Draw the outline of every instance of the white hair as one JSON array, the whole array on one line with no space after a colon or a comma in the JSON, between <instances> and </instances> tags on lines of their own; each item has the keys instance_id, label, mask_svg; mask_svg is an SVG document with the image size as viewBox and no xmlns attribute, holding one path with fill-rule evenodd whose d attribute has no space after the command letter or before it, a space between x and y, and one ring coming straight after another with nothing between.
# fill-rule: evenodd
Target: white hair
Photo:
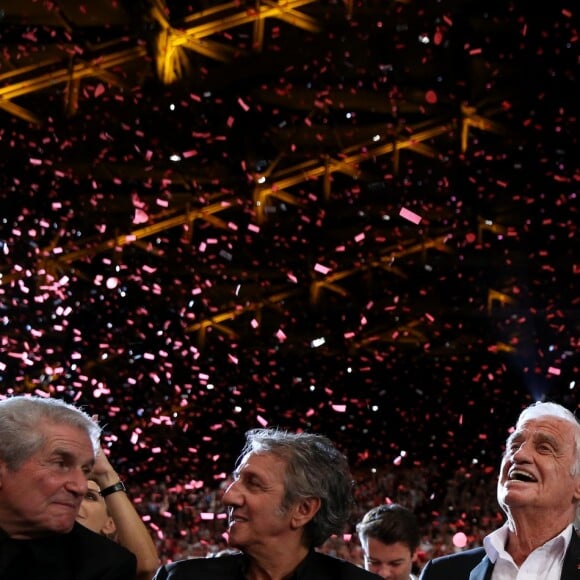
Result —
<instances>
[{"instance_id":1,"label":"white hair","mask_svg":"<svg viewBox=\"0 0 580 580\"><path fill-rule=\"evenodd\" d=\"M564 420L572 424L575 428L574 434L575 436L575 447L576 461L571 467L571 472L572 476L580 475L580 423L574 414L566 408L558 404L551 402L543 402L539 401L524 409L518 418L516 425L516 431L520 428L522 424L532 419L536 419L547 416L554 417Z\"/></svg>"}]
</instances>

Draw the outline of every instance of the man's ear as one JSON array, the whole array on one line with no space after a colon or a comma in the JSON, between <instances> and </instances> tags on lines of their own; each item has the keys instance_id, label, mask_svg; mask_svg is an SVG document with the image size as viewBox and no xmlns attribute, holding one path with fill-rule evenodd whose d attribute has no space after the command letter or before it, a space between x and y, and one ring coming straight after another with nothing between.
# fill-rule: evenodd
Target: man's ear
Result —
<instances>
[{"instance_id":1,"label":"man's ear","mask_svg":"<svg viewBox=\"0 0 580 580\"><path fill-rule=\"evenodd\" d=\"M576 501L580 503L580 475L576 475L575 480L575 490L574 497Z\"/></svg>"},{"instance_id":2,"label":"man's ear","mask_svg":"<svg viewBox=\"0 0 580 580\"><path fill-rule=\"evenodd\" d=\"M0 461L0 488L4 487L3 486L3 483L6 471L7 471L6 463L4 461Z\"/></svg>"},{"instance_id":3,"label":"man's ear","mask_svg":"<svg viewBox=\"0 0 580 580\"><path fill-rule=\"evenodd\" d=\"M309 497L301 500L292 508L292 515L291 524L294 529L304 527L313 518L320 508L321 504L320 498Z\"/></svg>"}]
</instances>

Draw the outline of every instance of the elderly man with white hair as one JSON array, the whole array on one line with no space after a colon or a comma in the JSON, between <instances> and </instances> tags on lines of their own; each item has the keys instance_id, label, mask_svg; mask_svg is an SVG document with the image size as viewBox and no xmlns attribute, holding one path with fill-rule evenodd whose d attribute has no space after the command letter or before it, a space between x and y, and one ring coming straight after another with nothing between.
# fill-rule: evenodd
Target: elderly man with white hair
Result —
<instances>
[{"instance_id":1,"label":"elderly man with white hair","mask_svg":"<svg viewBox=\"0 0 580 580\"><path fill-rule=\"evenodd\" d=\"M514 430L508 438L500 469L497 490L498 503L506 516L506 524L484 538L484 547L434 559L426 565L420 580L514 580L518 579L559 580L580 580L580 539L574 525L580 500L580 424L572 412L560 405L550 402L538 402L528 407L520 414Z\"/></svg>"}]
</instances>

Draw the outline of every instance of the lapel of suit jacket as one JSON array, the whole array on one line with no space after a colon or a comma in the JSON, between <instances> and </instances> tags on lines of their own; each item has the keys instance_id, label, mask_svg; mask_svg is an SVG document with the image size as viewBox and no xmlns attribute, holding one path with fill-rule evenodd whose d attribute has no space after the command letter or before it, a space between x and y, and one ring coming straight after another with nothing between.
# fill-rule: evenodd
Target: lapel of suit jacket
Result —
<instances>
[{"instance_id":1,"label":"lapel of suit jacket","mask_svg":"<svg viewBox=\"0 0 580 580\"><path fill-rule=\"evenodd\" d=\"M564 559L561 580L578 580L580 577L580 539L574 531L571 542ZM486 555L482 560L470 573L469 580L489 580L494 566Z\"/></svg>"},{"instance_id":2,"label":"lapel of suit jacket","mask_svg":"<svg viewBox=\"0 0 580 580\"><path fill-rule=\"evenodd\" d=\"M473 568L469 576L469 580L489 580L491 577L491 573L493 569L493 566L490 560L486 554L476 567Z\"/></svg>"},{"instance_id":3,"label":"lapel of suit jacket","mask_svg":"<svg viewBox=\"0 0 580 580\"><path fill-rule=\"evenodd\" d=\"M578 580L580 577L580 539L574 529L573 531L572 538L564 559L561 577L561 580Z\"/></svg>"}]
</instances>

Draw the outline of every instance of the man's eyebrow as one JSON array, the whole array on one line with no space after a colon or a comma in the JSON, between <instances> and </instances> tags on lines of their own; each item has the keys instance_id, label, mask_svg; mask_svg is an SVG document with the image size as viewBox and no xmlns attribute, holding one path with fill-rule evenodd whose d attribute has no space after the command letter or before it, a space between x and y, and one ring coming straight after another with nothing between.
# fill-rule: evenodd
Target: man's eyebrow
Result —
<instances>
[{"instance_id":1,"label":"man's eyebrow","mask_svg":"<svg viewBox=\"0 0 580 580\"><path fill-rule=\"evenodd\" d=\"M552 434L540 431L534 434L534 440L542 442L546 442L550 444L554 447L560 447L560 440Z\"/></svg>"},{"instance_id":2,"label":"man's eyebrow","mask_svg":"<svg viewBox=\"0 0 580 580\"><path fill-rule=\"evenodd\" d=\"M262 475L254 469L252 468L248 468L240 471L240 475L243 475L247 477L253 477L261 479Z\"/></svg>"},{"instance_id":3,"label":"man's eyebrow","mask_svg":"<svg viewBox=\"0 0 580 580\"><path fill-rule=\"evenodd\" d=\"M70 462L73 462L77 460L78 456L74 453L67 449L58 447L53 449L50 456L57 456L62 458ZM91 467L94 466L95 460L96 459L92 458L86 462L82 462L83 465L86 465Z\"/></svg>"},{"instance_id":4,"label":"man's eyebrow","mask_svg":"<svg viewBox=\"0 0 580 580\"><path fill-rule=\"evenodd\" d=\"M532 434L532 440L535 442L540 441L547 442L556 447L560 446L559 440L555 436L550 433L543 431L537 431ZM511 434L508 438L506 442L506 447L508 447L515 442L517 442L523 439L524 435L523 431L518 431Z\"/></svg>"},{"instance_id":5,"label":"man's eyebrow","mask_svg":"<svg viewBox=\"0 0 580 580\"><path fill-rule=\"evenodd\" d=\"M51 455L55 456L59 456L63 458L70 459L74 458L74 454L70 451L66 449L57 447L52 450Z\"/></svg>"},{"instance_id":6,"label":"man's eyebrow","mask_svg":"<svg viewBox=\"0 0 580 580\"><path fill-rule=\"evenodd\" d=\"M522 431L515 431L507 437L506 445L508 446L514 442L523 438L523 435Z\"/></svg>"},{"instance_id":7,"label":"man's eyebrow","mask_svg":"<svg viewBox=\"0 0 580 580\"><path fill-rule=\"evenodd\" d=\"M260 484L261 485L271 485L267 472L255 469L254 467L250 466L239 471L238 477L247 480L251 480Z\"/></svg>"}]
</instances>

